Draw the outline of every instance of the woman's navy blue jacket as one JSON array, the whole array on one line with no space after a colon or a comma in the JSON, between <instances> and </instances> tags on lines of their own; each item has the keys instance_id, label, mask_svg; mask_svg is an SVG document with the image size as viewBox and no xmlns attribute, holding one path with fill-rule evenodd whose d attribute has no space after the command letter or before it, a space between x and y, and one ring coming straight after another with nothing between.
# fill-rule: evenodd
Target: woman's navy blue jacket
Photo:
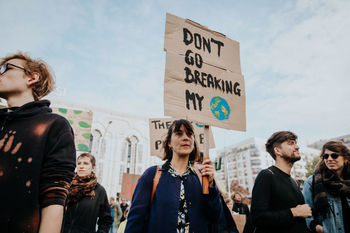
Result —
<instances>
[{"instance_id":1,"label":"woman's navy blue jacket","mask_svg":"<svg viewBox=\"0 0 350 233\"><path fill-rule=\"evenodd\" d=\"M180 191L180 179L184 180L185 196L188 210L190 225L190 233L208 233L208 222L215 222L219 217L221 209L221 204L219 192L216 186L209 188L209 194L206 195L202 194L202 186L196 173L192 170L190 174L184 178L174 177L168 173L170 162L168 161L159 169L163 171L153 198L152 204L150 204L151 195L153 184L153 180L156 170L156 165L147 169L140 178L135 189L129 214L125 233L176 233L179 207Z\"/></svg>"}]
</instances>

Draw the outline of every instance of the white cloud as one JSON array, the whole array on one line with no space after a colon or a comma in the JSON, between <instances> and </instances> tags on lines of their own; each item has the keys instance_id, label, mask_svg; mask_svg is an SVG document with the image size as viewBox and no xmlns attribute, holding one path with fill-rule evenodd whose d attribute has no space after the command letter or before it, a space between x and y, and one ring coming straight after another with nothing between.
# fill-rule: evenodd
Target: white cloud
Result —
<instances>
[{"instance_id":1,"label":"white cloud","mask_svg":"<svg viewBox=\"0 0 350 233\"><path fill-rule=\"evenodd\" d=\"M345 102L350 98L348 74L350 70L348 63L350 56L350 20L348 16L350 9L350 2L346 0L331 1L323 0L257 1L224 1L220 4L209 4L209 2L167 1L89 1L27 1L13 0L2 3L3 10L0 17L3 23L0 41L0 52L3 56L14 51L21 50L30 52L33 56L45 58L55 71L58 85L66 90L66 99L108 107L124 112L137 113L147 116L161 116L163 112L163 83L165 63L165 54L163 50L163 40L165 24L165 13L169 12L198 22L239 41L241 45L241 63L246 82L247 104L247 133L214 129L218 148L251 136L267 137L275 130L292 129L306 137L315 139L336 136L350 132L348 118L350 111Z\"/></svg>"},{"instance_id":2,"label":"white cloud","mask_svg":"<svg viewBox=\"0 0 350 233\"><path fill-rule=\"evenodd\" d=\"M255 77L254 82L248 82L247 89L251 88L259 91L262 98L258 101L248 103L248 114L254 114L253 123L248 129L255 131L257 127L266 131L271 128L278 129L293 128L302 134L315 139L320 138L335 136L349 131L348 117L350 113L350 109L345 107L345 100L350 99L350 93L348 89L350 82L348 75L350 68L346 63L350 59L348 41L350 41L350 20L347 16L350 9L350 3L346 1L323 1L317 5L312 1L298 1L295 11L271 16L274 22L278 22L277 30L272 23L272 31L279 31L283 18L292 16L299 20L292 24L283 25L284 30L271 39L271 43L255 52L257 62L253 65ZM261 73L260 81L255 79ZM268 75L276 76L270 79Z\"/></svg>"}]
</instances>

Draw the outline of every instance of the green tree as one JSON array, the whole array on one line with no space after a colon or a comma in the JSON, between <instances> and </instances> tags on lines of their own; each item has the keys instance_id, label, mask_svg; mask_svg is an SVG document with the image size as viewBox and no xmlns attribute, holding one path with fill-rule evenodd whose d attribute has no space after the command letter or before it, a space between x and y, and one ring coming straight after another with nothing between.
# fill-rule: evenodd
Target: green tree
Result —
<instances>
[{"instance_id":1,"label":"green tree","mask_svg":"<svg viewBox=\"0 0 350 233\"><path fill-rule=\"evenodd\" d=\"M305 167L307 171L306 176L307 177L308 177L313 174L316 168L317 163L319 162L320 158L319 156L316 156L313 158L314 159L306 163L306 167Z\"/></svg>"}]
</instances>

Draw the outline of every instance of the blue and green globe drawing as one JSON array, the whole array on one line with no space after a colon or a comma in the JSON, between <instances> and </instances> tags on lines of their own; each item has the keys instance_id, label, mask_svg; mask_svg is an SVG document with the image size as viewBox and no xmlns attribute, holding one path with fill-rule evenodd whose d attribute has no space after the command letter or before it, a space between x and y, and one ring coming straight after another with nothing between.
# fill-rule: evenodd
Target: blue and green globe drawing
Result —
<instances>
[{"instance_id":1,"label":"blue and green globe drawing","mask_svg":"<svg viewBox=\"0 0 350 233\"><path fill-rule=\"evenodd\" d=\"M224 120L229 118L230 112L230 108L227 102L224 98L218 96L211 98L210 106L212 113L218 120Z\"/></svg>"},{"instance_id":2,"label":"blue and green globe drawing","mask_svg":"<svg viewBox=\"0 0 350 233\"><path fill-rule=\"evenodd\" d=\"M195 125L200 128L203 128L205 126L196 122Z\"/></svg>"}]
</instances>

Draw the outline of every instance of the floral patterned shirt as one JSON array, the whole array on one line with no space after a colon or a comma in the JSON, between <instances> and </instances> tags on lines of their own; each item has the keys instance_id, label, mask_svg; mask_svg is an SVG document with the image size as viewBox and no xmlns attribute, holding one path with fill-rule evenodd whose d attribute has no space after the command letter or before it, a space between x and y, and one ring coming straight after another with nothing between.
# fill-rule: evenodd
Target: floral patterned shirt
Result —
<instances>
[{"instance_id":1,"label":"floral patterned shirt","mask_svg":"<svg viewBox=\"0 0 350 233\"><path fill-rule=\"evenodd\" d=\"M184 178L190 174L192 169L188 166L186 171L185 172L181 177L174 168L170 165L168 172L174 177L179 177L181 182L180 183L180 194L179 203L180 201L179 207L178 218L177 229L177 233L189 233L190 224L189 219L187 205L185 197L185 191L183 182Z\"/></svg>"}]
</instances>

